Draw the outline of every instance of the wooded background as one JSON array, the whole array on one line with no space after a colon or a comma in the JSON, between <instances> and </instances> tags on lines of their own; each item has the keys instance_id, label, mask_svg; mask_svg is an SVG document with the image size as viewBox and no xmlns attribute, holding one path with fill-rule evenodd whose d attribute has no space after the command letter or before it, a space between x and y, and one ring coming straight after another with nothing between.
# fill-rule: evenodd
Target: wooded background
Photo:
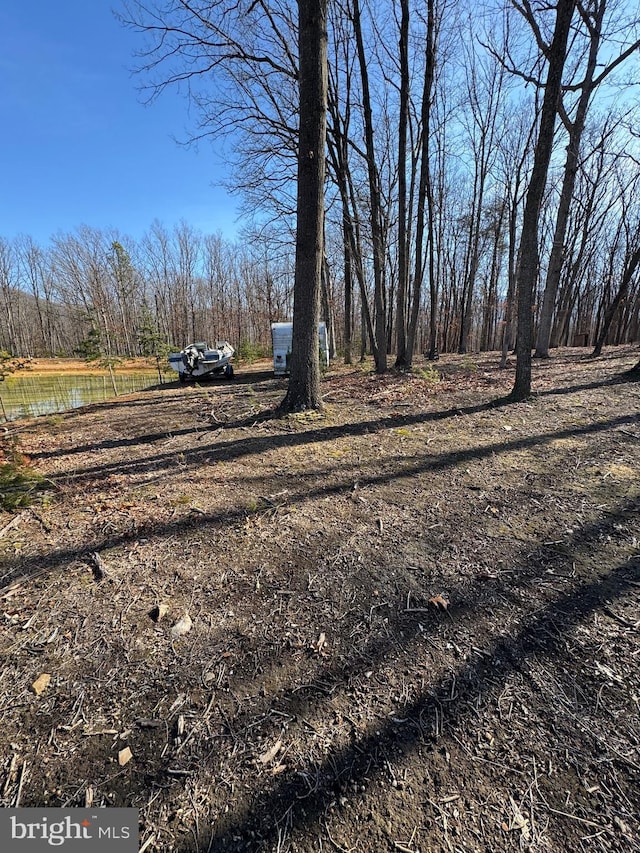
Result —
<instances>
[{"instance_id":1,"label":"wooded background","mask_svg":"<svg viewBox=\"0 0 640 853\"><path fill-rule=\"evenodd\" d=\"M390 352L400 365L410 364L414 353L510 349L514 345L517 268L525 194L529 183L555 19L554 8L529 0L500 4L450 0L369 0L329 3L329 85L323 314L331 329L333 349L349 361L369 351L383 370ZM153 221L141 240L85 224L40 246L29 235L0 240L0 347L15 356L73 355L96 343L107 356L152 354L164 343L180 348L193 340L229 339L242 355L268 351L271 322L290 319L294 261L298 90L296 3L279 0L236 3L156 0L148 5L130 1L121 11L122 22L140 32L139 78L152 100L168 86L186 83L196 121L193 139L226 136L230 186L242 198L244 217L239 241L199 232L186 222L168 225ZM549 176L540 213L538 274L533 309L538 356L559 345L589 346L636 341L640 333L640 59L640 16L634 3L584 0L573 14Z\"/></svg>"}]
</instances>

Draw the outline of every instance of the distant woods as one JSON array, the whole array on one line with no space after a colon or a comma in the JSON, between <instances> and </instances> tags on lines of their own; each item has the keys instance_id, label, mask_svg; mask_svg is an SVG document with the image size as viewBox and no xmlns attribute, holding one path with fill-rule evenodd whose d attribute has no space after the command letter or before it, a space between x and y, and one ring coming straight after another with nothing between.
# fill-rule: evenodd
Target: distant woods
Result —
<instances>
[{"instance_id":1,"label":"distant woods","mask_svg":"<svg viewBox=\"0 0 640 853\"><path fill-rule=\"evenodd\" d=\"M77 355L81 357L152 356L165 353L169 345L181 348L190 341L227 339L247 355L269 344L270 322L288 318L291 293L291 258L285 253L270 253L265 246L250 247L226 241L218 234L202 234L184 222L169 229L155 222L139 242L119 234L84 226L69 234L56 234L48 246L40 246L27 236L10 241L0 237L0 347L16 356Z\"/></svg>"},{"instance_id":2,"label":"distant woods","mask_svg":"<svg viewBox=\"0 0 640 853\"><path fill-rule=\"evenodd\" d=\"M640 102L637 75L640 39L640 16L633 4L607 0L499 4L474 0L333 0L328 7L327 161L321 310L338 353L348 362L370 352L380 373L390 364L408 368L416 355L501 349L503 364L516 344L518 325L539 358L561 345L592 347L636 341L640 334ZM294 274L298 80L297 5L289 0L229 4L198 0L127 0L121 22L140 33L139 77L153 100L168 86L185 84L196 121L193 138L228 136L230 186L242 200L247 217L238 242L197 231L187 223L165 226L155 222L141 240L85 226L38 246L29 236L0 240L0 347L17 356L74 353L96 345L105 356L152 354L163 346L227 337L241 352L257 352L269 344L270 322L291 318ZM558 38L558 18L561 7L571 20L566 47ZM558 98L544 97L553 74L561 76ZM550 144L548 171L535 168L546 143ZM523 234L528 198L530 215Z\"/></svg>"}]
</instances>

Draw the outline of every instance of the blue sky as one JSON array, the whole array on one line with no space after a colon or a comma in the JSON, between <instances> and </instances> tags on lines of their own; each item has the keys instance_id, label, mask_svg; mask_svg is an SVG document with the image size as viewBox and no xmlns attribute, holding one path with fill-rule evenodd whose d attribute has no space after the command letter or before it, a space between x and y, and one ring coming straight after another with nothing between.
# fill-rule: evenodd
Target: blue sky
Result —
<instances>
[{"instance_id":1,"label":"blue sky","mask_svg":"<svg viewBox=\"0 0 640 853\"><path fill-rule=\"evenodd\" d=\"M190 119L186 98L169 91L151 106L145 106L137 89L141 81L131 76L135 50L142 46L141 37L121 26L113 16L110 0L1 0L0 11L0 236L11 239L19 234L28 234L44 245L57 231L69 232L83 223L98 228L113 228L138 239L156 217L169 227L183 219L197 228L235 238L238 201L215 184L226 172L220 155L204 142L196 150L178 145L172 137L185 138Z\"/></svg>"}]
</instances>

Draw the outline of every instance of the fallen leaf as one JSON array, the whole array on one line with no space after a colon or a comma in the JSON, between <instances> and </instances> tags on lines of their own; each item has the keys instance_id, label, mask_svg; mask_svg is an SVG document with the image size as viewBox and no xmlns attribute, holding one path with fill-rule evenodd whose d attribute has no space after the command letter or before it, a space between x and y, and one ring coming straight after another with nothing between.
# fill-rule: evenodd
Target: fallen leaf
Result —
<instances>
[{"instance_id":1,"label":"fallen leaf","mask_svg":"<svg viewBox=\"0 0 640 853\"><path fill-rule=\"evenodd\" d=\"M317 641L313 643L311 647L315 653L325 657L327 656L327 651L324 649L327 645L326 634L322 631L319 636Z\"/></svg>"},{"instance_id":2,"label":"fallen leaf","mask_svg":"<svg viewBox=\"0 0 640 853\"><path fill-rule=\"evenodd\" d=\"M156 623L160 621L168 612L169 608L167 604L162 603L155 606L150 610L148 614L151 619Z\"/></svg>"},{"instance_id":3,"label":"fallen leaf","mask_svg":"<svg viewBox=\"0 0 640 853\"><path fill-rule=\"evenodd\" d=\"M275 757L280 750L282 746L282 740L278 739L274 745L268 750L259 757L260 762L265 765L271 762Z\"/></svg>"},{"instance_id":4,"label":"fallen leaf","mask_svg":"<svg viewBox=\"0 0 640 853\"><path fill-rule=\"evenodd\" d=\"M513 812L513 818L509 827L509 831L518 830L522 832L522 836L525 841L529 840L530 834L529 818L524 817L515 801L510 797L510 801Z\"/></svg>"},{"instance_id":5,"label":"fallen leaf","mask_svg":"<svg viewBox=\"0 0 640 853\"><path fill-rule=\"evenodd\" d=\"M449 603L441 594L439 594L429 599L429 603L433 604L436 608L440 608L446 611L448 609Z\"/></svg>"},{"instance_id":6,"label":"fallen leaf","mask_svg":"<svg viewBox=\"0 0 640 853\"><path fill-rule=\"evenodd\" d=\"M118 762L121 767L123 767L133 758L131 750L128 746L118 752Z\"/></svg>"},{"instance_id":7,"label":"fallen leaf","mask_svg":"<svg viewBox=\"0 0 640 853\"><path fill-rule=\"evenodd\" d=\"M31 686L32 691L38 696L39 696L46 690L49 685L51 681L51 675L47 673L42 673L33 683Z\"/></svg>"},{"instance_id":8,"label":"fallen leaf","mask_svg":"<svg viewBox=\"0 0 640 853\"><path fill-rule=\"evenodd\" d=\"M188 613L186 613L171 627L171 635L174 637L179 637L184 635L190 631L192 627L192 620Z\"/></svg>"}]
</instances>

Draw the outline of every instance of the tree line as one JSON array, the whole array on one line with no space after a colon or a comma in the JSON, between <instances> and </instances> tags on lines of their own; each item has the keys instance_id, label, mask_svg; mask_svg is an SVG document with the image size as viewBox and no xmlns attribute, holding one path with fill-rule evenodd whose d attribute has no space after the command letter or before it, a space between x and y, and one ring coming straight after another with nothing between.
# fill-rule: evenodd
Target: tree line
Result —
<instances>
[{"instance_id":1,"label":"tree line","mask_svg":"<svg viewBox=\"0 0 640 853\"><path fill-rule=\"evenodd\" d=\"M557 6L524 0L499 5L458 0L332 0L327 6L326 175L324 193L321 304L336 349L348 362L370 351L379 373L387 369L391 353L397 367L409 367L417 352L434 358L442 351L502 350L502 363L516 344L517 322L530 319L535 355L545 357L558 345L594 346L637 340L640 314L640 157L637 78L640 25L638 11L616 0L560 0ZM93 328L113 353L138 354L151 333L180 346L194 339L228 338L237 346L268 346L270 322L291 317L294 266L299 97L298 6L289 0L229 3L206 0L131 1L121 10L122 21L142 34L138 70L152 100L168 86L186 84L198 121L193 138L226 135L230 153L230 187L242 197L247 221L240 244L196 232L184 222L169 230L156 222L139 242L85 226L40 248L27 237L0 241L0 345L16 353L72 352ZM546 108L554 60L558 92ZM525 273L531 281L528 303L517 284ZM564 10L564 41L558 35Z\"/></svg>"},{"instance_id":2,"label":"tree line","mask_svg":"<svg viewBox=\"0 0 640 853\"><path fill-rule=\"evenodd\" d=\"M71 233L55 235L46 247L24 235L11 241L0 237L0 347L17 356L71 356L95 348L96 341L106 356L136 356L152 354L154 347L169 345L180 348L195 340L228 340L249 353L268 346L270 322L286 319L291 311L290 257L226 240L219 234L203 234L184 222L169 228L156 221L139 241L115 232L82 226Z\"/></svg>"}]
</instances>

